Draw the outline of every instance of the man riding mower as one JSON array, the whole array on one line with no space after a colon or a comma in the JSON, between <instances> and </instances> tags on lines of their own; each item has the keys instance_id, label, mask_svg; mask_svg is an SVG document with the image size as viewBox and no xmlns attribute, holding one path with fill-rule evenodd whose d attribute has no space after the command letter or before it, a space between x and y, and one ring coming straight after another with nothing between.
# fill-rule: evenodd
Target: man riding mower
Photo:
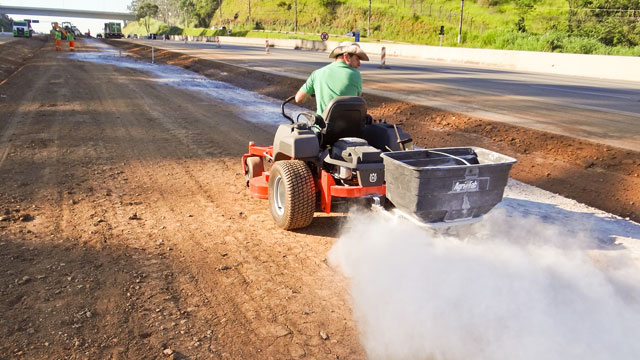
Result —
<instances>
[{"instance_id":1,"label":"man riding mower","mask_svg":"<svg viewBox=\"0 0 640 360\"><path fill-rule=\"evenodd\" d=\"M316 208L331 214L332 200L366 198L386 209L393 209L396 213L422 224L454 224L478 219L501 201L511 167L516 161L512 158L484 149L471 147L428 149L414 149L411 137L395 125L373 121L367 113L365 102L361 97L344 96L332 99L322 114L300 113L295 120L285 112L285 107L294 97L286 98L281 107L282 115L291 122L278 126L272 146L257 146L250 141L248 153L242 156L242 165L251 196L269 200L270 212L277 225L284 229L303 228L311 224ZM265 171L266 164L271 170ZM303 117L307 121L297 121Z\"/></svg>"}]
</instances>

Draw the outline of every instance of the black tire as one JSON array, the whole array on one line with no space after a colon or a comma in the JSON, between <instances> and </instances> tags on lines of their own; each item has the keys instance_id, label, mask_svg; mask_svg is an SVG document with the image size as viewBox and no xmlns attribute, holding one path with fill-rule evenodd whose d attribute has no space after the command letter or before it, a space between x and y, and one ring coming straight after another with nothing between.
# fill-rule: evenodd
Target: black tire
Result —
<instances>
[{"instance_id":1,"label":"black tire","mask_svg":"<svg viewBox=\"0 0 640 360\"><path fill-rule=\"evenodd\" d=\"M295 160L277 161L271 168L268 187L269 189L269 202L271 214L275 221L277 226L286 230L306 227L310 224L313 218L316 203L315 186L313 176L309 168L304 162Z\"/></svg>"},{"instance_id":2,"label":"black tire","mask_svg":"<svg viewBox=\"0 0 640 360\"><path fill-rule=\"evenodd\" d=\"M261 176L264 170L264 164L262 158L263 157L254 156L248 157L245 161L245 166L246 170L245 174L246 180L246 185L249 186L249 180L255 177Z\"/></svg>"}]
</instances>

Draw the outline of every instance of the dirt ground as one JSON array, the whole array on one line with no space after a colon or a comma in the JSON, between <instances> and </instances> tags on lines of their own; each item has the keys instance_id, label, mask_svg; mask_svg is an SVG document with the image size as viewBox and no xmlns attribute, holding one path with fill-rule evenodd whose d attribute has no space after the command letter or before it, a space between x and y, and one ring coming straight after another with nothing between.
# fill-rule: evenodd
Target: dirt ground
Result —
<instances>
[{"instance_id":1,"label":"dirt ground","mask_svg":"<svg viewBox=\"0 0 640 360\"><path fill-rule=\"evenodd\" d=\"M293 233L275 228L264 200L251 199L245 188L239 160L250 139L265 145L273 139L270 132L238 119L228 109L167 86L156 86L145 73L134 70L72 61L57 55L51 42L35 38L0 44L0 315L0 359L101 359L180 358L199 359L278 359L289 358L338 359L366 359L351 312L347 281L326 262L326 255L339 234L344 217L318 215L310 227ZM640 159L638 153L367 96L373 117L401 124L421 146L476 145L512 155L520 161L511 172L515 178L626 217L639 219ZM210 77L279 98L293 94L301 82L164 52L156 52L156 60L179 65ZM146 48L130 47L131 56L145 58L151 55ZM89 50L81 40L76 45L79 51Z\"/></svg>"}]
</instances>

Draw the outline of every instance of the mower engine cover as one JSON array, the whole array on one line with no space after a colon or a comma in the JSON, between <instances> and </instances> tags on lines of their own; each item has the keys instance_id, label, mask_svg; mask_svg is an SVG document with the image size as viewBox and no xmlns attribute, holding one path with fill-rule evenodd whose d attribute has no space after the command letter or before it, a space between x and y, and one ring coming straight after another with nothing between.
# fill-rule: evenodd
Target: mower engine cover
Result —
<instances>
[{"instance_id":1,"label":"mower engine cover","mask_svg":"<svg viewBox=\"0 0 640 360\"><path fill-rule=\"evenodd\" d=\"M351 138L343 138L337 141L331 148L331 155L333 159L336 159L349 162L355 165L359 163L363 163L382 162L382 158L380 157L381 151L373 147L368 145L367 141L359 138L349 137Z\"/></svg>"},{"instance_id":2,"label":"mower engine cover","mask_svg":"<svg viewBox=\"0 0 640 360\"><path fill-rule=\"evenodd\" d=\"M330 158L325 157L325 161L331 164L350 168L355 170L357 175L359 184L364 187L373 186L378 186L384 184L384 165L381 156L381 151L369 145L366 140L353 137L339 139L330 149Z\"/></svg>"}]
</instances>

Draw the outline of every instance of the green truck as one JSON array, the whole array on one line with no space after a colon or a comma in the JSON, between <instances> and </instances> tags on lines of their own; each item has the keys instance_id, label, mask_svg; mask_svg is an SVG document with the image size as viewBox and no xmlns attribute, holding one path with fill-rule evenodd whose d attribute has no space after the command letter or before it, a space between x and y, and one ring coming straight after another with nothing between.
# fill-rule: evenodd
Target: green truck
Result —
<instances>
[{"instance_id":1,"label":"green truck","mask_svg":"<svg viewBox=\"0 0 640 360\"><path fill-rule=\"evenodd\" d=\"M110 22L104 24L104 38L122 38L123 34L121 30L121 24L118 22Z\"/></svg>"},{"instance_id":2,"label":"green truck","mask_svg":"<svg viewBox=\"0 0 640 360\"><path fill-rule=\"evenodd\" d=\"M33 30L31 26L30 21L26 20L22 21L13 21L13 36L16 37L31 37L33 33Z\"/></svg>"}]
</instances>

